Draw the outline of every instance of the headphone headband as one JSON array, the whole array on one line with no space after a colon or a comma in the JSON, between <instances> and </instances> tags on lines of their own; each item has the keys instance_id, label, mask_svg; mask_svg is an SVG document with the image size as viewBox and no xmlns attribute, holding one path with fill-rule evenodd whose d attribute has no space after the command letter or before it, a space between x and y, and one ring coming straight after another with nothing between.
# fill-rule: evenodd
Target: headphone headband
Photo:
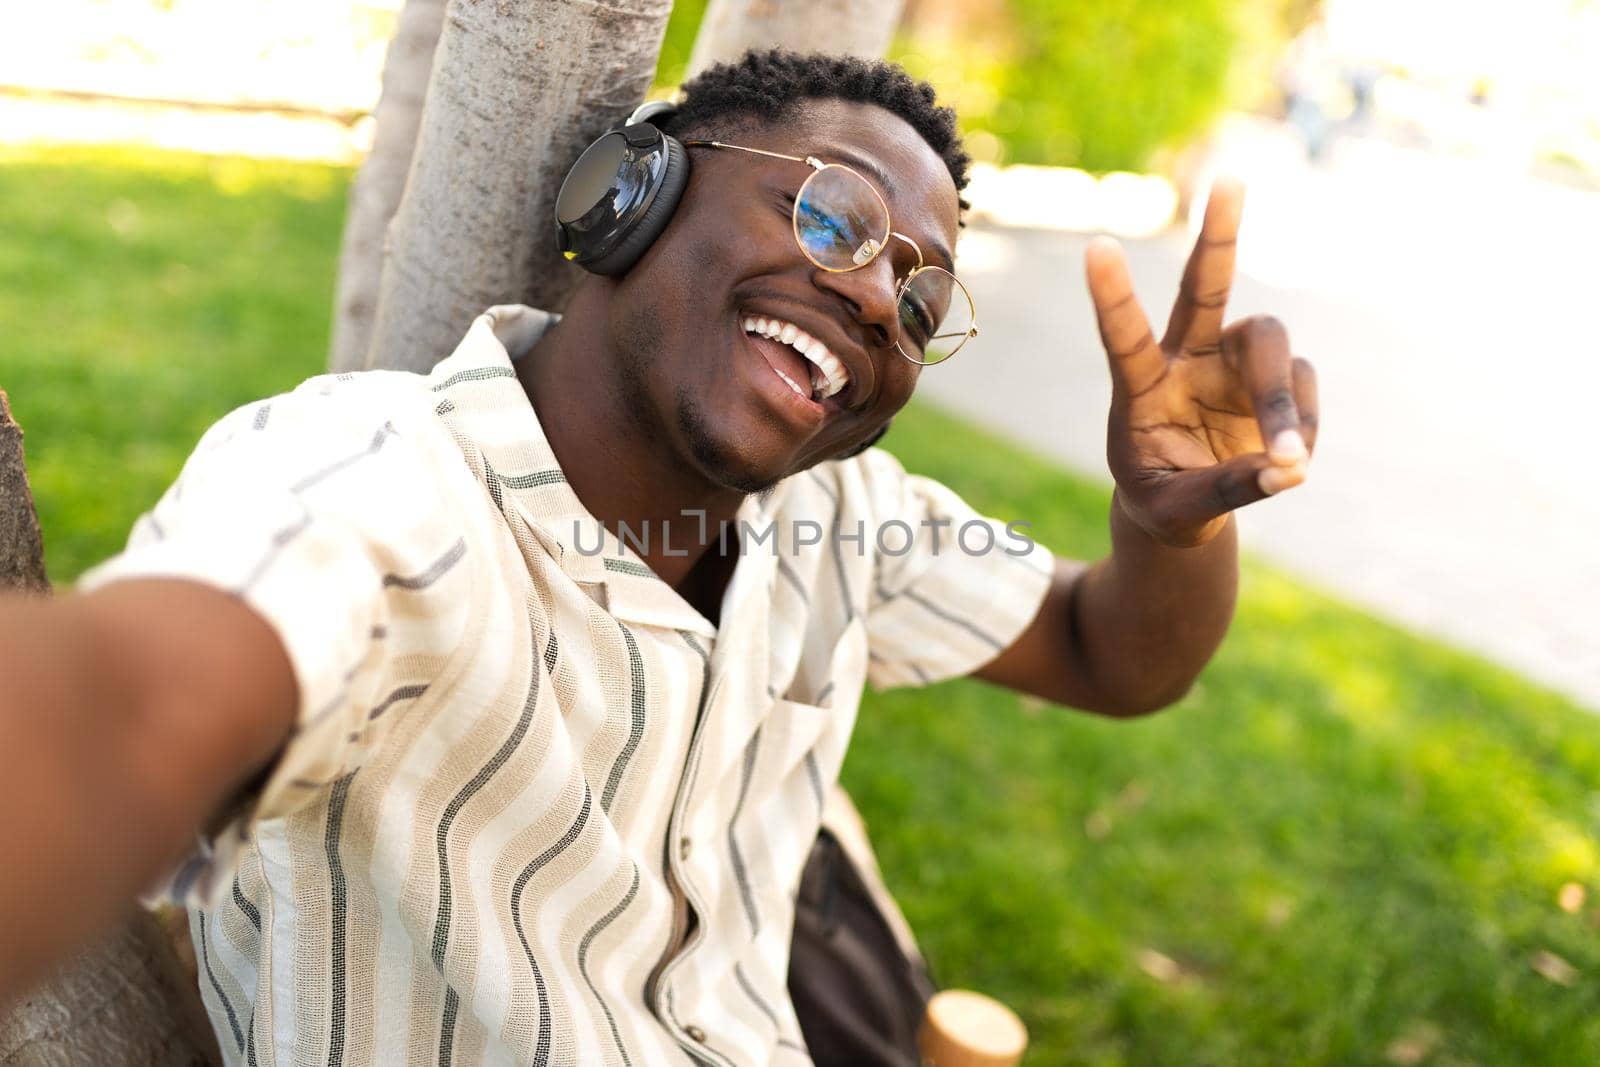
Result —
<instances>
[{"instance_id":1,"label":"headphone headband","mask_svg":"<svg viewBox=\"0 0 1600 1067\"><path fill-rule=\"evenodd\" d=\"M637 125L643 123L648 123L659 127L661 123L657 119L669 119L676 114L678 107L674 102L665 100L643 102L632 112L626 121L626 125Z\"/></svg>"}]
</instances>

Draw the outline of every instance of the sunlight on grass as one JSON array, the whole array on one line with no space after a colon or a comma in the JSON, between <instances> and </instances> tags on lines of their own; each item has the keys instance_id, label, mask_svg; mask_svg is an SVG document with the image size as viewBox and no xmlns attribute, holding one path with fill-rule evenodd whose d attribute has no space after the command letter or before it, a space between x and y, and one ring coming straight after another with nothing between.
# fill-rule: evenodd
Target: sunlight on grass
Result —
<instances>
[{"instance_id":1,"label":"sunlight on grass","mask_svg":"<svg viewBox=\"0 0 1600 1067\"><path fill-rule=\"evenodd\" d=\"M1239 614L1226 646L1177 708L1136 722L1102 722L967 682L869 696L844 776L871 827L886 874L943 983L983 989L1015 1006L1034 1034L1030 1063L1088 1065L1391 1064L1390 1048L1418 1049L1431 1067L1561 1067L1600 1060L1600 860L1600 727L1591 715L1507 672L1372 619L1257 563L1245 565ZM322 368L347 172L332 168L103 151L0 155L0 314L9 325L0 377L24 426L53 576L63 582L119 547L134 519L166 487L204 428L232 407L289 388ZM1062 553L1091 558L1107 551L1106 491L925 406L898 418L886 444L912 468L944 480L992 515L1033 521L1036 536Z\"/></svg>"},{"instance_id":2,"label":"sunlight on grass","mask_svg":"<svg viewBox=\"0 0 1600 1067\"><path fill-rule=\"evenodd\" d=\"M203 429L236 405L285 389L322 368L336 252L348 173L337 168L118 149L10 150L0 157L0 317L8 331L0 380L27 435L29 466L45 532L47 562L57 582L68 580L119 547L134 519L166 487Z\"/></svg>"},{"instance_id":3,"label":"sunlight on grass","mask_svg":"<svg viewBox=\"0 0 1600 1067\"><path fill-rule=\"evenodd\" d=\"M1368 618L1257 564L1245 567L1239 618L1221 654L1180 707L1145 721L1111 723L1035 709L973 683L877 696L866 707L845 776L871 820L889 877L945 980L979 985L1018 1006L1052 1054L1039 1063L1384 1063L1384 1049L1422 1018L1438 1028L1439 1062L1576 1063L1600 1048L1593 987L1559 988L1529 965L1544 950L1591 975L1600 964L1592 936L1600 917L1565 915L1553 902L1564 881L1594 884L1592 802L1600 782L1600 731L1585 712L1502 671ZM1042 541L1083 556L1104 550L1105 495L940 413L921 408L897 423L889 446L995 514L1034 517ZM1119 809L1131 781L1141 783L1140 804ZM973 934L974 900L993 910ZM928 773L923 747L939 752L937 777ZM931 863L926 854L946 847L957 854ZM1506 997L1531 997L1527 1007L1509 1008ZM1003 894L988 884L1003 871Z\"/></svg>"}]
</instances>

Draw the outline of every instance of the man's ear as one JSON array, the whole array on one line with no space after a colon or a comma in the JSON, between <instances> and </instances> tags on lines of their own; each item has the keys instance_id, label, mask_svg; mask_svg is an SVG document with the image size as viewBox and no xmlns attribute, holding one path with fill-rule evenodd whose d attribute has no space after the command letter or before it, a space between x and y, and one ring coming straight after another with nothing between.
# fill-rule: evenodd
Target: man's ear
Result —
<instances>
[{"instance_id":1,"label":"man's ear","mask_svg":"<svg viewBox=\"0 0 1600 1067\"><path fill-rule=\"evenodd\" d=\"M872 435L851 451L839 458L845 459L854 458L880 442L892 424L892 418L882 426Z\"/></svg>"}]
</instances>

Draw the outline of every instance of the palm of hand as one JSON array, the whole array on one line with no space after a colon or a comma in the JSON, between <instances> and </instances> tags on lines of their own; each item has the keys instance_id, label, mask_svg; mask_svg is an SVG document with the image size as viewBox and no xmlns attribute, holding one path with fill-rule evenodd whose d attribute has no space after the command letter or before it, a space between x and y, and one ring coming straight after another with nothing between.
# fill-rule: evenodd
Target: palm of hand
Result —
<instances>
[{"instance_id":1,"label":"palm of hand","mask_svg":"<svg viewBox=\"0 0 1600 1067\"><path fill-rule=\"evenodd\" d=\"M1236 376L1220 367L1220 341L1174 353L1158 379L1129 397L1126 416L1131 448L1130 470L1146 473L1169 473L1207 468L1245 454L1264 452L1266 448L1247 393L1240 388Z\"/></svg>"},{"instance_id":2,"label":"palm of hand","mask_svg":"<svg viewBox=\"0 0 1600 1067\"><path fill-rule=\"evenodd\" d=\"M1316 388L1311 364L1291 356L1286 330L1274 319L1256 316L1223 328L1224 311L1232 280L1242 189L1230 181L1215 188L1163 340L1158 343L1137 301L1120 247L1106 238L1092 244L1087 255L1088 279L1112 373L1113 397L1108 426L1108 459L1124 509L1154 538L1174 546L1203 543L1222 529L1231 510L1303 482L1316 430Z\"/></svg>"}]
</instances>

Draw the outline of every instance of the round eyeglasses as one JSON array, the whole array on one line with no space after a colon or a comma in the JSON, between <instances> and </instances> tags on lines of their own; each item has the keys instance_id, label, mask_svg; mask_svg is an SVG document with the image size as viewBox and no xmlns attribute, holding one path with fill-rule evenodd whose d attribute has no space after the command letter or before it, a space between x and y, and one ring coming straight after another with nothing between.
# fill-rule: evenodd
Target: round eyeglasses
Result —
<instances>
[{"instance_id":1,"label":"round eyeglasses","mask_svg":"<svg viewBox=\"0 0 1600 1067\"><path fill-rule=\"evenodd\" d=\"M896 286L898 328L895 346L905 358L919 365L932 365L950 358L977 334L974 305L970 293L954 274L940 267L925 264L919 245L908 236L892 230L889 211L882 195L864 176L848 166L709 140L685 140L684 146L730 149L809 165L813 168L794 198L793 235L803 255L817 267L836 274L858 270L872 263L895 237L910 245L916 255L916 265Z\"/></svg>"}]
</instances>

